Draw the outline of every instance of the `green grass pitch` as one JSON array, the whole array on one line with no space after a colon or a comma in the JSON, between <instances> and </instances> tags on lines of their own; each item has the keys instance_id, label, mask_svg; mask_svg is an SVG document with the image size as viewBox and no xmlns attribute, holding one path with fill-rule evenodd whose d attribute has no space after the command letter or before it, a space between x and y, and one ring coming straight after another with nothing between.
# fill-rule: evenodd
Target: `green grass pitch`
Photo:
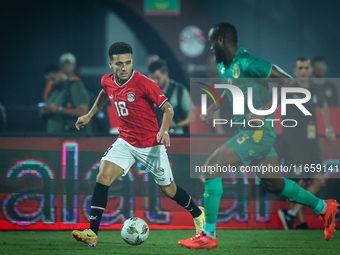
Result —
<instances>
[{"instance_id":1,"label":"green grass pitch","mask_svg":"<svg viewBox=\"0 0 340 255\"><path fill-rule=\"evenodd\" d=\"M76 242L71 235L71 231L0 231L0 255L7 255L32 254L36 255L65 254L79 254L83 255L104 254L139 254L148 255L155 254L159 255L168 254L212 254L210 255L224 254L228 255L235 254L272 254L276 255L281 254L290 254L323 255L340 254L340 234L334 233L334 237L329 241L324 240L323 230L294 230L290 231L278 230L217 230L219 246L214 251L200 250L193 250L182 248L176 243L180 239L185 239L189 237L193 234L193 230L151 230L148 240L143 244L139 246L131 246L125 243L121 238L120 231L114 230L106 230L99 232L99 242L96 248L90 247L81 242Z\"/></svg>"}]
</instances>

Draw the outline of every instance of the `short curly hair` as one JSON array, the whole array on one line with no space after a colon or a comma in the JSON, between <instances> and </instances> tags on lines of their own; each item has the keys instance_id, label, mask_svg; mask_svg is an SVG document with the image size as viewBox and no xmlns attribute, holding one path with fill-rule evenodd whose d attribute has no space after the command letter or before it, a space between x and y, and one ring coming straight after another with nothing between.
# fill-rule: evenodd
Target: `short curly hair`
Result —
<instances>
[{"instance_id":1,"label":"short curly hair","mask_svg":"<svg viewBox=\"0 0 340 255\"><path fill-rule=\"evenodd\" d=\"M128 43L122 42L117 42L113 44L112 44L109 49L108 53L111 61L113 60L113 57L111 56L118 54L122 54L133 53L133 51L132 47Z\"/></svg>"},{"instance_id":2,"label":"short curly hair","mask_svg":"<svg viewBox=\"0 0 340 255\"><path fill-rule=\"evenodd\" d=\"M217 39L219 35L220 36L226 39L232 43L237 44L238 40L237 32L236 28L231 24L226 22L222 22L217 24L213 27L213 37Z\"/></svg>"}]
</instances>

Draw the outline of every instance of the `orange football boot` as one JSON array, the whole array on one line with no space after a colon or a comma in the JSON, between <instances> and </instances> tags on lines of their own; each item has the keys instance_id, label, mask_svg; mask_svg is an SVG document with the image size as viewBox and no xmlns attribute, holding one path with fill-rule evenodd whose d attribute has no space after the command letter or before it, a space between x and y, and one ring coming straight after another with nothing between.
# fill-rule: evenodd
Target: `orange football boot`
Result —
<instances>
[{"instance_id":1,"label":"orange football boot","mask_svg":"<svg viewBox=\"0 0 340 255\"><path fill-rule=\"evenodd\" d=\"M324 234L325 238L327 241L332 237L335 230L335 218L338 205L336 200L326 200L324 201L328 204L326 212L324 215L320 215L318 219L321 221L323 221L325 229L324 230Z\"/></svg>"},{"instance_id":2,"label":"orange football boot","mask_svg":"<svg viewBox=\"0 0 340 255\"><path fill-rule=\"evenodd\" d=\"M217 247L218 243L217 239L218 238L214 239L208 237L202 233L197 233L197 234L190 238L185 240L182 240L178 241L178 244L184 247L186 247L192 249L214 249Z\"/></svg>"}]
</instances>

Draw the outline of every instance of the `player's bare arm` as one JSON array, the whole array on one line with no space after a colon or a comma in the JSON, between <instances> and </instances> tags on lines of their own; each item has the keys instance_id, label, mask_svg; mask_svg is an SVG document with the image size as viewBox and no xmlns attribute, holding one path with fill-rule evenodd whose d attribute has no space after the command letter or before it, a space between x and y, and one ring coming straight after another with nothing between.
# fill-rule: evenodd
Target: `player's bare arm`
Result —
<instances>
[{"instance_id":1,"label":"player's bare arm","mask_svg":"<svg viewBox=\"0 0 340 255\"><path fill-rule=\"evenodd\" d=\"M325 135L327 139L331 142L334 142L336 140L336 136L333 127L331 126L330 119L329 108L327 102L325 101L323 106L320 110L326 127Z\"/></svg>"},{"instance_id":2,"label":"player's bare arm","mask_svg":"<svg viewBox=\"0 0 340 255\"><path fill-rule=\"evenodd\" d=\"M170 137L168 131L173 118L174 112L172 107L169 102L165 102L161 109L164 112L162 124L159 131L157 135L157 142L160 142L165 144L165 146L170 146Z\"/></svg>"},{"instance_id":3,"label":"player's bare arm","mask_svg":"<svg viewBox=\"0 0 340 255\"><path fill-rule=\"evenodd\" d=\"M281 92L281 87L293 87L295 83L294 79L280 68L276 65L272 65L272 69L271 72L268 77L266 81L276 83L278 84L278 101L280 101L281 95L280 90ZM265 115L256 115L250 112L247 116L247 121L251 120L252 119L258 119L263 120L265 119ZM262 106L259 110L267 110L271 108L272 104L272 99L270 99L266 104Z\"/></svg>"},{"instance_id":4,"label":"player's bare arm","mask_svg":"<svg viewBox=\"0 0 340 255\"><path fill-rule=\"evenodd\" d=\"M102 89L99 93L97 98L91 109L88 113L83 115L79 117L75 125L78 130L79 130L85 126L98 111L107 103L109 99L107 95L105 94L103 90Z\"/></svg>"},{"instance_id":5,"label":"player's bare arm","mask_svg":"<svg viewBox=\"0 0 340 255\"><path fill-rule=\"evenodd\" d=\"M215 104L211 104L208 108L206 116L201 114L200 117L201 121L206 124L209 124L210 120L213 118L213 114L222 107L219 100L218 99L216 106ZM227 104L225 103L229 102L228 98L225 91L224 90L221 96L220 96L222 103L223 104Z\"/></svg>"}]
</instances>

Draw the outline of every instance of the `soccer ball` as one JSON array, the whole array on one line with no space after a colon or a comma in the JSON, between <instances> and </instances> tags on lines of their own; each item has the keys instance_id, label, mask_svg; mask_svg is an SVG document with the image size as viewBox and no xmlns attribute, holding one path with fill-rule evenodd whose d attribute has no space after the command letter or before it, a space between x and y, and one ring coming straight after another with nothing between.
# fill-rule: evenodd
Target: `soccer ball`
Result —
<instances>
[{"instance_id":1,"label":"soccer ball","mask_svg":"<svg viewBox=\"0 0 340 255\"><path fill-rule=\"evenodd\" d=\"M121 231L121 236L125 242L131 245L139 245L145 242L147 239L149 235L149 228L147 224L143 219L137 217L133 217L128 219L123 223Z\"/></svg>"}]
</instances>

